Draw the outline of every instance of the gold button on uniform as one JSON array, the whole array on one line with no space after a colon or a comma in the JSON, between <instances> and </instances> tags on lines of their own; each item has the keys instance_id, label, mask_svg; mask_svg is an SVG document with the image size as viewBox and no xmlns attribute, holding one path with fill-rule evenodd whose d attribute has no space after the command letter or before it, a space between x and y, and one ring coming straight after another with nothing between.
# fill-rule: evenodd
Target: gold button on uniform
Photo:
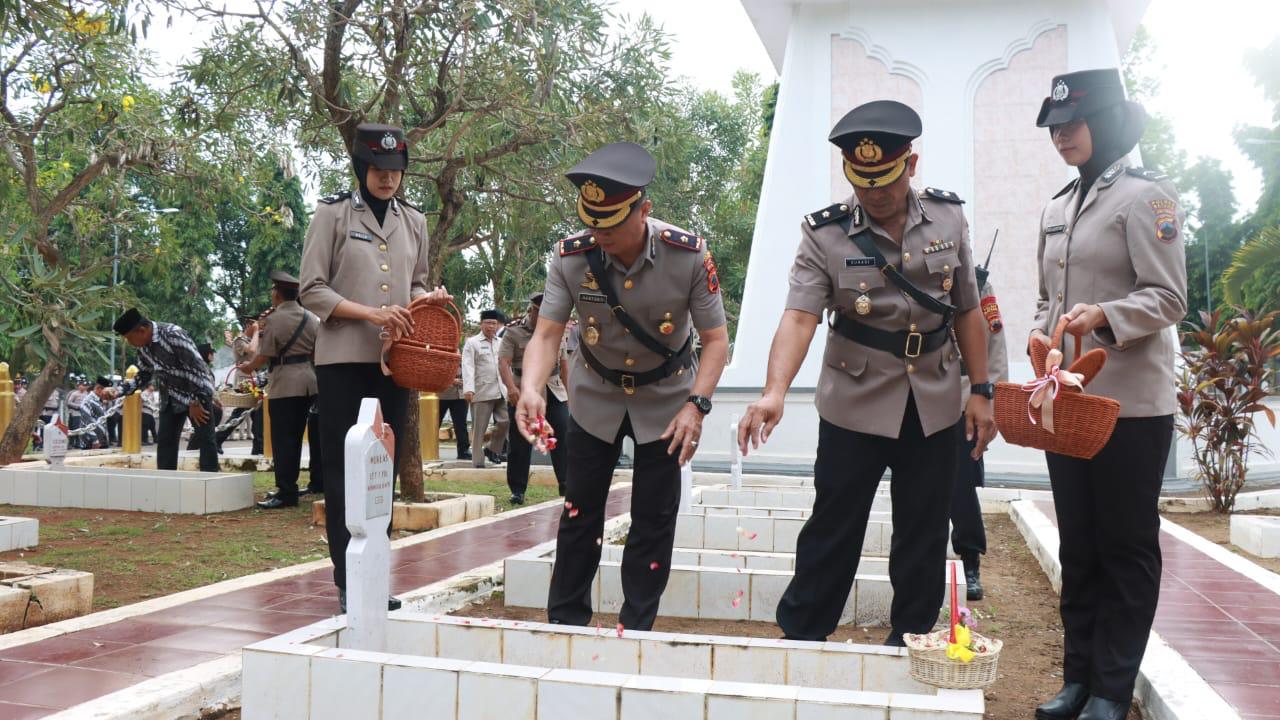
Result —
<instances>
[{"instance_id":1,"label":"gold button on uniform","mask_svg":"<svg viewBox=\"0 0 1280 720\"><path fill-rule=\"evenodd\" d=\"M847 368L847 364L845 361L841 361L840 364L841 368Z\"/></svg>"},{"instance_id":2,"label":"gold button on uniform","mask_svg":"<svg viewBox=\"0 0 1280 720\"><path fill-rule=\"evenodd\" d=\"M908 263L911 259L911 253L907 252L903 254L903 261Z\"/></svg>"},{"instance_id":3,"label":"gold button on uniform","mask_svg":"<svg viewBox=\"0 0 1280 720\"><path fill-rule=\"evenodd\" d=\"M381 304L380 307L380 309L386 309L387 305L383 304Z\"/></svg>"},{"instance_id":4,"label":"gold button on uniform","mask_svg":"<svg viewBox=\"0 0 1280 720\"><path fill-rule=\"evenodd\" d=\"M628 290L633 288L634 284L631 279L626 279L623 284L623 287Z\"/></svg>"},{"instance_id":5,"label":"gold button on uniform","mask_svg":"<svg viewBox=\"0 0 1280 720\"><path fill-rule=\"evenodd\" d=\"M913 363L908 363L907 368L907 372L909 373L913 373L917 370L916 369Z\"/></svg>"},{"instance_id":6,"label":"gold button on uniform","mask_svg":"<svg viewBox=\"0 0 1280 720\"><path fill-rule=\"evenodd\" d=\"M861 282L859 285L859 290L860 290L864 291L868 289L868 284L865 282Z\"/></svg>"},{"instance_id":7,"label":"gold button on uniform","mask_svg":"<svg viewBox=\"0 0 1280 720\"><path fill-rule=\"evenodd\" d=\"M635 365L635 361L633 358L627 357L624 362L626 366L631 367Z\"/></svg>"},{"instance_id":8,"label":"gold button on uniform","mask_svg":"<svg viewBox=\"0 0 1280 720\"><path fill-rule=\"evenodd\" d=\"M385 272L388 271L389 267L387 264L382 264L380 267L381 270Z\"/></svg>"},{"instance_id":9,"label":"gold button on uniform","mask_svg":"<svg viewBox=\"0 0 1280 720\"><path fill-rule=\"evenodd\" d=\"M944 264L943 269L944 273L949 273L951 269L950 265L948 264Z\"/></svg>"},{"instance_id":10,"label":"gold button on uniform","mask_svg":"<svg viewBox=\"0 0 1280 720\"><path fill-rule=\"evenodd\" d=\"M379 250L384 252L387 250L387 246L385 243L381 243L380 245L379 243Z\"/></svg>"},{"instance_id":11,"label":"gold button on uniform","mask_svg":"<svg viewBox=\"0 0 1280 720\"><path fill-rule=\"evenodd\" d=\"M1056 296L1056 298L1058 302L1062 302L1064 298L1063 293L1059 292L1058 292Z\"/></svg>"},{"instance_id":12,"label":"gold button on uniform","mask_svg":"<svg viewBox=\"0 0 1280 720\"><path fill-rule=\"evenodd\" d=\"M911 324L910 327L910 332L917 332L918 328L917 324Z\"/></svg>"},{"instance_id":13,"label":"gold button on uniform","mask_svg":"<svg viewBox=\"0 0 1280 720\"><path fill-rule=\"evenodd\" d=\"M1057 262L1059 268L1064 268L1065 266L1065 260L1061 259L1060 258Z\"/></svg>"},{"instance_id":14,"label":"gold button on uniform","mask_svg":"<svg viewBox=\"0 0 1280 720\"><path fill-rule=\"evenodd\" d=\"M380 290L386 293L389 289L389 285L385 283L384 283L380 285Z\"/></svg>"}]
</instances>

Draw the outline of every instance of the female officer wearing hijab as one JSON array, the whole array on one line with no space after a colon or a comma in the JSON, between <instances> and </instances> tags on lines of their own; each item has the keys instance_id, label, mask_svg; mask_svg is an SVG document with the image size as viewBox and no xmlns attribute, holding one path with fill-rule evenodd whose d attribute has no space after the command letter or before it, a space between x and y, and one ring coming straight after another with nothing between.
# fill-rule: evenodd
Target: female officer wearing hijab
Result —
<instances>
[{"instance_id":1,"label":"female officer wearing hijab","mask_svg":"<svg viewBox=\"0 0 1280 720\"><path fill-rule=\"evenodd\" d=\"M1169 330L1187 312L1182 220L1176 189L1161 174L1131 166L1125 156L1135 147L1148 117L1140 105L1126 100L1119 73L1115 68L1072 73L1054 78L1037 120L1067 164L1078 169L1080 175L1050 201L1042 214L1039 242L1040 285L1033 335L1046 336L1064 315L1071 320L1066 332L1083 338L1083 352L1099 346L1107 351L1106 365L1087 390L1120 401L1120 417L1109 443L1090 461L1046 453L1061 541L1062 584L1061 611L1065 634L1064 685L1060 693L1035 711L1038 719L1120 720L1126 716L1156 608L1161 571L1157 501L1172 437L1175 402L1174 352L1177 340Z\"/></svg>"},{"instance_id":2,"label":"female officer wearing hijab","mask_svg":"<svg viewBox=\"0 0 1280 720\"><path fill-rule=\"evenodd\" d=\"M397 199L408 160L407 140L399 127L361 123L357 128L350 153L360 189L322 198L307 232L302 255L300 303L321 319L314 346L321 434L325 447L323 462L328 544L342 606L345 612L345 552L351 537L345 524L344 439L348 430L356 421L362 397L377 397L384 417L395 433L397 471L402 454L408 393L381 372L380 363L384 333L394 338L411 331L412 319L406 307L412 299L425 295L444 303L450 296L441 288L428 292L428 241L424 215ZM392 597L388 605L394 610L400 602Z\"/></svg>"}]
</instances>

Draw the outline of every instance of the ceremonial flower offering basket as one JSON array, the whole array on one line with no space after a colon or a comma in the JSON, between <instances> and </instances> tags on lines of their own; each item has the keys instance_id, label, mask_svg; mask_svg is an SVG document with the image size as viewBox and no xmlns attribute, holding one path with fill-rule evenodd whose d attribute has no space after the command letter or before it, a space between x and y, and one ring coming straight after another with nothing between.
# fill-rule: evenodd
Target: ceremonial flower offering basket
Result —
<instances>
[{"instance_id":1,"label":"ceremonial flower offering basket","mask_svg":"<svg viewBox=\"0 0 1280 720\"><path fill-rule=\"evenodd\" d=\"M408 305L414 325L411 335L393 340L384 336L383 373L391 376L398 386L421 391L440 392L449 388L453 383L461 363L461 355L458 350L461 328L461 313L451 301L447 306L428 302L425 297L420 297Z\"/></svg>"},{"instance_id":2,"label":"ceremonial flower offering basket","mask_svg":"<svg viewBox=\"0 0 1280 720\"><path fill-rule=\"evenodd\" d=\"M903 634L910 660L909 671L914 680L936 687L950 689L974 689L987 687L996 680L998 658L1003 645L1002 641L985 637L977 633L971 633L972 645L977 647L972 660L965 662L948 657L948 629L944 629L926 634Z\"/></svg>"},{"instance_id":3,"label":"ceremonial flower offering basket","mask_svg":"<svg viewBox=\"0 0 1280 720\"><path fill-rule=\"evenodd\" d=\"M1075 336L1075 360L1069 369L1062 369L1061 343L1068 321L1064 316L1056 327L1050 346L1038 337L1031 342L1031 361L1037 376L1030 384L997 383L994 407L995 421L1003 438L1010 443L1083 459L1093 458L1107 443L1114 429L1120 410L1120 403L1113 399L1084 393L1084 388L1101 370L1107 358L1105 350L1097 348L1081 356L1081 339Z\"/></svg>"},{"instance_id":4,"label":"ceremonial flower offering basket","mask_svg":"<svg viewBox=\"0 0 1280 720\"><path fill-rule=\"evenodd\" d=\"M977 623L970 609L960 607L956 568L953 563L950 567L950 622L948 628L925 634L904 634L903 639L909 654L909 674L917 681L940 688L953 689L979 689L990 685L996 680L998 658L1003 645L1002 641L982 636L972 629Z\"/></svg>"},{"instance_id":5,"label":"ceremonial flower offering basket","mask_svg":"<svg viewBox=\"0 0 1280 720\"><path fill-rule=\"evenodd\" d=\"M233 366L228 372L222 387L218 390L218 399L223 408L255 408L262 396L262 389L256 378L249 378L238 382L233 385L230 381L231 375L237 370Z\"/></svg>"}]
</instances>

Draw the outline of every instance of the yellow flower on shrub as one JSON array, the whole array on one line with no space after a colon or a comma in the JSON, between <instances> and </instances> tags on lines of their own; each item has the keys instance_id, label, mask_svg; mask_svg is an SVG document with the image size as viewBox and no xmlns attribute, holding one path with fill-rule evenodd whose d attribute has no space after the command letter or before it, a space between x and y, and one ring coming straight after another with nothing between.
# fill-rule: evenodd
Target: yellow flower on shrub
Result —
<instances>
[{"instance_id":1,"label":"yellow flower on shrub","mask_svg":"<svg viewBox=\"0 0 1280 720\"><path fill-rule=\"evenodd\" d=\"M127 95L122 98L121 103L122 107L125 112L129 112L135 103L135 99L131 95Z\"/></svg>"}]
</instances>

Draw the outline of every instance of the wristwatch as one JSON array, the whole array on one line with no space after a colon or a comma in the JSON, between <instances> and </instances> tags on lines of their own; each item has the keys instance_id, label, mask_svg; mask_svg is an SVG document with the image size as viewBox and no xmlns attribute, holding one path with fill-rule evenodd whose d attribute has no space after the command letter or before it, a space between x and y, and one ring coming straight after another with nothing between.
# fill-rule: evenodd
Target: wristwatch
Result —
<instances>
[{"instance_id":1,"label":"wristwatch","mask_svg":"<svg viewBox=\"0 0 1280 720\"><path fill-rule=\"evenodd\" d=\"M710 413L712 409L712 401L707 397L699 395L689 395L686 402L692 403L697 410L704 416Z\"/></svg>"},{"instance_id":2,"label":"wristwatch","mask_svg":"<svg viewBox=\"0 0 1280 720\"><path fill-rule=\"evenodd\" d=\"M973 394L980 395L990 400L994 398L995 386L992 382L976 384L971 385L971 390Z\"/></svg>"}]
</instances>

